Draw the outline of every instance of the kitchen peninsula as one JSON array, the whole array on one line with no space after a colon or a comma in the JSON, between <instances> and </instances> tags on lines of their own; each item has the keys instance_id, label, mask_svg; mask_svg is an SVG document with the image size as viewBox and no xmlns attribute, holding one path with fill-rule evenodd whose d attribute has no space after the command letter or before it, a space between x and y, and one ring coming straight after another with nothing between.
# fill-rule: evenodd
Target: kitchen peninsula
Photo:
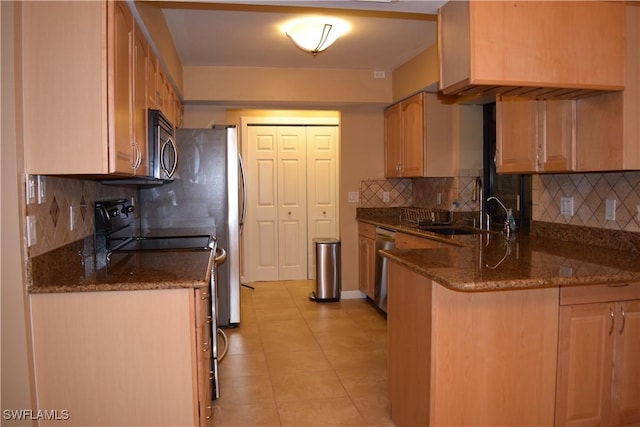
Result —
<instances>
[{"instance_id":1,"label":"kitchen peninsula","mask_svg":"<svg viewBox=\"0 0 640 427\"><path fill-rule=\"evenodd\" d=\"M209 303L209 279L214 259L211 251L179 251L112 253L109 258L93 250L93 237L87 237L29 260L29 296L31 303L32 340L35 371L36 396L39 408L65 408L68 412L69 418L40 424L74 426L101 425L152 425L157 426L206 425L211 415L210 337L211 323L207 318Z\"/></svg>"},{"instance_id":2,"label":"kitchen peninsula","mask_svg":"<svg viewBox=\"0 0 640 427\"><path fill-rule=\"evenodd\" d=\"M520 231L509 241L496 232L459 236L439 236L407 227L394 219L358 218L362 222L389 227L401 232L440 242L441 247L430 249L396 249L381 252L390 260L388 275L388 347L390 399L394 424L398 426L423 425L441 426L516 425L637 425L640 421L640 269L637 253L549 238L554 233L536 231L535 221L531 231Z\"/></svg>"}]
</instances>

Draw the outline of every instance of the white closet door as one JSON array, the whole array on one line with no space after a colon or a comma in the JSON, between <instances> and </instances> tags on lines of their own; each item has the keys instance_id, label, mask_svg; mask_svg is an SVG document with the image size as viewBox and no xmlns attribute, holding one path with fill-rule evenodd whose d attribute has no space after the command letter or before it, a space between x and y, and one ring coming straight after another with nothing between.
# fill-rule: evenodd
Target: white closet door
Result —
<instances>
[{"instance_id":1,"label":"white closet door","mask_svg":"<svg viewBox=\"0 0 640 427\"><path fill-rule=\"evenodd\" d=\"M329 126L318 126L314 127L307 127L307 185L308 207L308 259L309 271L308 278L315 279L315 250L313 238L338 238L338 200L337 191L338 187L337 174L338 149L337 144L337 127Z\"/></svg>"},{"instance_id":2,"label":"white closet door","mask_svg":"<svg viewBox=\"0 0 640 427\"><path fill-rule=\"evenodd\" d=\"M279 262L279 280L298 280L307 279L307 202L306 157L306 141L305 128L298 126L284 126L278 128L278 194L279 242L278 246Z\"/></svg>"},{"instance_id":3,"label":"white closet door","mask_svg":"<svg viewBox=\"0 0 640 427\"><path fill-rule=\"evenodd\" d=\"M247 203L248 207L245 247L249 261L246 266L247 274L251 281L273 281L279 278L277 259L278 251L278 221L277 180L278 174L277 149L277 128L268 126L248 126L248 146L249 154L246 164L248 195Z\"/></svg>"}]
</instances>

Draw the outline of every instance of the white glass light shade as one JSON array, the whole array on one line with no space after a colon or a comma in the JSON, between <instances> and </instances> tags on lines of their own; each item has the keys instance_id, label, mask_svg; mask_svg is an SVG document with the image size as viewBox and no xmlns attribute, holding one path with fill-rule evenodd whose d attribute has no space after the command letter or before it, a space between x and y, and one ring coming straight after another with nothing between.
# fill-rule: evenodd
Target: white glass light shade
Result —
<instances>
[{"instance_id":1,"label":"white glass light shade","mask_svg":"<svg viewBox=\"0 0 640 427\"><path fill-rule=\"evenodd\" d=\"M283 26L284 33L301 49L314 55L325 50L334 43L337 39L348 31L350 26L346 21L337 18L325 17L308 17L290 21Z\"/></svg>"}]
</instances>

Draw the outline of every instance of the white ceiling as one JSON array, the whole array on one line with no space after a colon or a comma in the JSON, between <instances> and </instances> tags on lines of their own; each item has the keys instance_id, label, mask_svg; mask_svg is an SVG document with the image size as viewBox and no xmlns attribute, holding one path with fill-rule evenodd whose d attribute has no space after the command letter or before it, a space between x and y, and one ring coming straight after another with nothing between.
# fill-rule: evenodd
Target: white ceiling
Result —
<instances>
[{"instance_id":1,"label":"white ceiling","mask_svg":"<svg viewBox=\"0 0 640 427\"><path fill-rule=\"evenodd\" d=\"M162 8L183 66L223 66L355 69L390 71L436 42L436 24L434 14L445 1L394 0L326 1L257 1L227 0L221 1L176 2L157 2ZM327 13L348 20L352 25L352 30L327 50L315 58L299 49L279 30L279 26L286 20L305 14Z\"/></svg>"}]
</instances>

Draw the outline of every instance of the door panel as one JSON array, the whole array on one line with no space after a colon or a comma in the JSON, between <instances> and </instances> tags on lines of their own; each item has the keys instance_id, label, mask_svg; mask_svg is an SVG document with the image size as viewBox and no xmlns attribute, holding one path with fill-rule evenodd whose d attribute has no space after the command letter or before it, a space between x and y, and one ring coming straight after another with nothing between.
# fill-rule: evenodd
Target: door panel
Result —
<instances>
[{"instance_id":1,"label":"door panel","mask_svg":"<svg viewBox=\"0 0 640 427\"><path fill-rule=\"evenodd\" d=\"M640 300L619 302L616 306L617 321L614 340L613 387L614 393L612 397L611 426L623 426L640 425L640 363L637 363L640 359Z\"/></svg>"},{"instance_id":2,"label":"door panel","mask_svg":"<svg viewBox=\"0 0 640 427\"><path fill-rule=\"evenodd\" d=\"M307 225L306 194L307 183L306 178L306 137L304 127L278 127L278 196L279 242L278 246L279 258L279 280L298 280L307 278L307 262L306 255L307 237L306 233Z\"/></svg>"},{"instance_id":3,"label":"door panel","mask_svg":"<svg viewBox=\"0 0 640 427\"><path fill-rule=\"evenodd\" d=\"M277 244L278 240L277 227L278 210L277 205L277 158L275 129L267 127L248 127L249 139L248 143L249 153L247 161L247 182L249 190L247 203L251 208L252 221L247 221L247 234L253 238L245 245L250 262L246 265L248 276L254 280L278 280L277 256Z\"/></svg>"},{"instance_id":4,"label":"door panel","mask_svg":"<svg viewBox=\"0 0 640 427\"><path fill-rule=\"evenodd\" d=\"M308 222L308 257L309 273L308 278L315 278L315 250L313 238L338 238L338 182L337 177L338 149L337 127L307 127L307 174Z\"/></svg>"}]
</instances>

